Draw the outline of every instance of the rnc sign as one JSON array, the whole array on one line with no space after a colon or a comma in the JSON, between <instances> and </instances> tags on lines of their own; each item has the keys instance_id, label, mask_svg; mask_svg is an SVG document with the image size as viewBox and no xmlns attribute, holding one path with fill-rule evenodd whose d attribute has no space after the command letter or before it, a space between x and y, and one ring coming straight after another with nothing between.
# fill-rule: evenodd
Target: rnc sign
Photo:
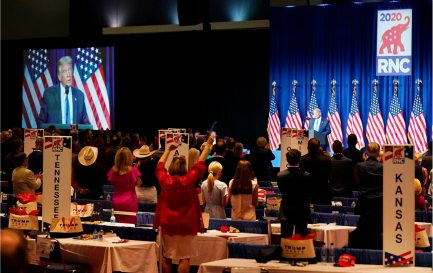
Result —
<instances>
[{"instance_id":1,"label":"rnc sign","mask_svg":"<svg viewBox=\"0 0 433 273\"><path fill-rule=\"evenodd\" d=\"M412 27L412 9L400 9L398 10L379 10L377 18L377 38L376 61L376 75L379 76L411 75Z\"/></svg>"}]
</instances>

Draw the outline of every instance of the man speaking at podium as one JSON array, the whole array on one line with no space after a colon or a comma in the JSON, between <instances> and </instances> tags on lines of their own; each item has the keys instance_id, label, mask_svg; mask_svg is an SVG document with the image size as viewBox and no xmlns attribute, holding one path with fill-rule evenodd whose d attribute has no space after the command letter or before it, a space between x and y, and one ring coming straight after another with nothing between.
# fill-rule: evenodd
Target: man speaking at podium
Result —
<instances>
[{"instance_id":1,"label":"man speaking at podium","mask_svg":"<svg viewBox=\"0 0 433 273\"><path fill-rule=\"evenodd\" d=\"M322 147L325 152L328 146L328 142L327 137L331 132L330 126L328 120L327 120L321 116L321 111L319 108L315 108L313 112L313 116L314 117L309 120L309 138L313 138L313 137L317 138L320 142L320 146Z\"/></svg>"},{"instance_id":2,"label":"man speaking at podium","mask_svg":"<svg viewBox=\"0 0 433 273\"><path fill-rule=\"evenodd\" d=\"M60 84L55 86L50 87L44 91L42 101L41 108L38 119L38 128L44 128L49 125L64 124L89 124L85 105L83 92L76 88L71 86L73 73L72 68L72 58L69 56L62 56L57 63L57 76Z\"/></svg>"}]
</instances>

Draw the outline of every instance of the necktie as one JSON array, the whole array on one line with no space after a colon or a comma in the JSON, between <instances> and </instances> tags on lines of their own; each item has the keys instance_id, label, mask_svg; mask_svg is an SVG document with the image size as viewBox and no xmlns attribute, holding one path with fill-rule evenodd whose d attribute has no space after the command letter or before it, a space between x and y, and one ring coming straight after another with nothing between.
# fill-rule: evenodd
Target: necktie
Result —
<instances>
[{"instance_id":1,"label":"necktie","mask_svg":"<svg viewBox=\"0 0 433 273\"><path fill-rule=\"evenodd\" d=\"M65 116L66 122L64 123L69 124L70 124L70 116L69 101L68 96L69 92L69 88L67 85L65 88L66 97L65 100Z\"/></svg>"},{"instance_id":2,"label":"necktie","mask_svg":"<svg viewBox=\"0 0 433 273\"><path fill-rule=\"evenodd\" d=\"M317 119L315 119L314 130L317 131L319 130L319 120Z\"/></svg>"}]
</instances>

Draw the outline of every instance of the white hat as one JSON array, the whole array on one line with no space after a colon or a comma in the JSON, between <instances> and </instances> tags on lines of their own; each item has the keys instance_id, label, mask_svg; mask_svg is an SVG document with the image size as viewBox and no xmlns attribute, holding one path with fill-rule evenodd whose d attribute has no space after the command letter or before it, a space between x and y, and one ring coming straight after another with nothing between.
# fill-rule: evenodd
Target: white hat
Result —
<instances>
[{"instance_id":1,"label":"white hat","mask_svg":"<svg viewBox=\"0 0 433 273\"><path fill-rule=\"evenodd\" d=\"M150 151L150 149L148 145L143 145L142 147L133 151L133 155L138 158L144 158L152 155L155 151Z\"/></svg>"},{"instance_id":2,"label":"white hat","mask_svg":"<svg viewBox=\"0 0 433 273\"><path fill-rule=\"evenodd\" d=\"M89 166L93 164L96 160L98 155L98 150L96 147L88 146L84 146L80 151L78 155L78 159L79 163L85 166Z\"/></svg>"}]
</instances>

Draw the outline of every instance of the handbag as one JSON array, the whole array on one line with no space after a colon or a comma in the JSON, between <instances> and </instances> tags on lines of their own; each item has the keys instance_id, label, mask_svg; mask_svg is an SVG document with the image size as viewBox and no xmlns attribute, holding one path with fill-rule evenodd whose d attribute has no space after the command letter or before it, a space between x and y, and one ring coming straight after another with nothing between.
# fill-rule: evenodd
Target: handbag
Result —
<instances>
[{"instance_id":1,"label":"handbag","mask_svg":"<svg viewBox=\"0 0 433 273\"><path fill-rule=\"evenodd\" d=\"M38 216L34 215L24 215L10 214L9 217L8 227L12 229L25 230L37 230L39 229L38 222Z\"/></svg>"},{"instance_id":2,"label":"handbag","mask_svg":"<svg viewBox=\"0 0 433 273\"><path fill-rule=\"evenodd\" d=\"M418 248L425 248L430 247L430 243L429 241L427 232L425 228L422 228L415 224L415 247Z\"/></svg>"},{"instance_id":3,"label":"handbag","mask_svg":"<svg viewBox=\"0 0 433 273\"><path fill-rule=\"evenodd\" d=\"M315 233L310 233L303 237L298 234L288 238L281 238L281 259L288 261L307 261L310 263L316 263L316 257L313 239L315 238Z\"/></svg>"},{"instance_id":4,"label":"handbag","mask_svg":"<svg viewBox=\"0 0 433 273\"><path fill-rule=\"evenodd\" d=\"M79 204L75 202L71 202L71 213L70 211L71 216L79 216L80 218L84 218L91 217L93 214L94 209L94 205L93 203Z\"/></svg>"},{"instance_id":5,"label":"handbag","mask_svg":"<svg viewBox=\"0 0 433 273\"><path fill-rule=\"evenodd\" d=\"M79 216L71 216L69 217L53 218L51 222L51 226L50 233L51 238L62 238L75 237L79 235L83 232L83 229L81 221Z\"/></svg>"}]
</instances>

